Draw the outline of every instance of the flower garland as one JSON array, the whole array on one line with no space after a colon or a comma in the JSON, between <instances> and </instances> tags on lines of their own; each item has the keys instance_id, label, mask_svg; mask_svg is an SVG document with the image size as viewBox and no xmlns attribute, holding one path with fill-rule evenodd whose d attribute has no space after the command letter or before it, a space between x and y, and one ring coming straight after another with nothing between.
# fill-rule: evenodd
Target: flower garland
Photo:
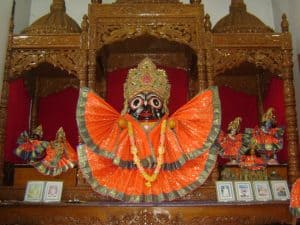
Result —
<instances>
[{"instance_id":1,"label":"flower garland","mask_svg":"<svg viewBox=\"0 0 300 225\"><path fill-rule=\"evenodd\" d=\"M145 170L141 164L141 160L138 156L138 150L135 143L134 133L133 130L132 125L128 120L128 131L131 148L130 149L131 153L133 156L133 160L138 169L140 173L146 181L145 185L148 187L151 187L151 183L155 181L160 171L161 167L163 163L163 158L165 151L165 146L164 148L165 141L166 123L167 125L166 120L163 120L161 126L160 136L160 140L158 150L158 154L157 164L154 171L152 175L148 174Z\"/></svg>"}]
</instances>

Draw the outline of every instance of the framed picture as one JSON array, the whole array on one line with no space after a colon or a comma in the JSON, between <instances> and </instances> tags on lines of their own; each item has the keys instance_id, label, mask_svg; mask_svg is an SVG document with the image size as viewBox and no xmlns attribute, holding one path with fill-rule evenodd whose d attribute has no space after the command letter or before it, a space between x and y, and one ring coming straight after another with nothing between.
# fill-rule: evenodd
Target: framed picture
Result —
<instances>
[{"instance_id":1,"label":"framed picture","mask_svg":"<svg viewBox=\"0 0 300 225\"><path fill-rule=\"evenodd\" d=\"M290 193L288 188L287 181L285 180L274 180L270 181L273 194L274 200L286 200L290 199Z\"/></svg>"},{"instance_id":2,"label":"framed picture","mask_svg":"<svg viewBox=\"0 0 300 225\"><path fill-rule=\"evenodd\" d=\"M63 183L62 181L50 181L46 183L44 193L43 201L46 202L60 202L62 193Z\"/></svg>"},{"instance_id":3,"label":"framed picture","mask_svg":"<svg viewBox=\"0 0 300 225\"><path fill-rule=\"evenodd\" d=\"M28 181L27 184L25 194L24 201L29 202L41 202L43 198L43 194L45 183L44 181Z\"/></svg>"},{"instance_id":4,"label":"framed picture","mask_svg":"<svg viewBox=\"0 0 300 225\"><path fill-rule=\"evenodd\" d=\"M238 201L253 201L254 199L253 193L252 190L252 186L250 181L235 181L234 183L235 187L236 195Z\"/></svg>"},{"instance_id":5,"label":"framed picture","mask_svg":"<svg viewBox=\"0 0 300 225\"><path fill-rule=\"evenodd\" d=\"M268 201L272 200L272 195L269 183L268 181L253 181L253 189L256 201Z\"/></svg>"},{"instance_id":6,"label":"framed picture","mask_svg":"<svg viewBox=\"0 0 300 225\"><path fill-rule=\"evenodd\" d=\"M235 201L235 197L233 187L233 183L230 181L217 181L216 184L217 197L219 202L226 202Z\"/></svg>"}]
</instances>

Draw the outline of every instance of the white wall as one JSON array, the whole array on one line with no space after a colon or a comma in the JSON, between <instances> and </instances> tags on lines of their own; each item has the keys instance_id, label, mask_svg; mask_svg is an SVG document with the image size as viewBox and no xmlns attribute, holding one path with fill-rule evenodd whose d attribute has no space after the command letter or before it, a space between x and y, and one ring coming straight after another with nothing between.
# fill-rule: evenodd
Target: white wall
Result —
<instances>
[{"instance_id":1,"label":"white wall","mask_svg":"<svg viewBox=\"0 0 300 225\"><path fill-rule=\"evenodd\" d=\"M1 1L0 14L0 19L1 23L0 30L0 92L1 94L3 80L4 72L5 61L7 48L7 44L9 27L9 23L11 14L12 4L13 1L11 0L3 0Z\"/></svg>"},{"instance_id":2,"label":"white wall","mask_svg":"<svg viewBox=\"0 0 300 225\"><path fill-rule=\"evenodd\" d=\"M274 28L273 12L271 0L244 0L247 6L248 12L254 14L260 18L264 23L273 28ZM231 0L202 0L203 5L204 3L206 13L210 14L213 26L219 19L228 14ZM67 13L80 25L83 15L87 14L88 4L92 1L88 0L65 0L67 9ZM34 22L38 18L48 13L52 2L52 0L42 0L44 1L36 0L32 0L31 10L30 23ZM111 3L115 0L103 0L103 4ZM189 3L189 0L183 0L182 3Z\"/></svg>"},{"instance_id":3,"label":"white wall","mask_svg":"<svg viewBox=\"0 0 300 225\"><path fill-rule=\"evenodd\" d=\"M29 20L30 18L31 0L16 0L15 16L14 21L15 25L14 29L14 33L18 34L30 24Z\"/></svg>"}]
</instances>

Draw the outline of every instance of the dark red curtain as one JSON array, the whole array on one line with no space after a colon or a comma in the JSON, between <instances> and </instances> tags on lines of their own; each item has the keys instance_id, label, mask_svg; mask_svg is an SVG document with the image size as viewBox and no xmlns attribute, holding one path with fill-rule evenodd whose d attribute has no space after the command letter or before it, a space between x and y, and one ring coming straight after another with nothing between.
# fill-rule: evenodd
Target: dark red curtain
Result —
<instances>
[{"instance_id":1,"label":"dark red curtain","mask_svg":"<svg viewBox=\"0 0 300 225\"><path fill-rule=\"evenodd\" d=\"M78 144L78 131L76 121L76 109L78 97L79 92L78 89L72 88L67 88L60 92L44 97L40 98L39 105L39 116L38 114L39 122L42 124L44 132L44 140L52 140L55 138L56 132L62 126L66 134L67 139L75 149Z\"/></svg>"},{"instance_id":2,"label":"dark red curtain","mask_svg":"<svg viewBox=\"0 0 300 225\"><path fill-rule=\"evenodd\" d=\"M283 80L280 79L276 77L273 77L270 82L270 84L265 97L264 100L264 111L266 111L269 107L273 107L275 110L275 112L277 120L277 125L281 127L285 128L284 142L284 146L283 150L279 151L277 155L278 155L278 159L280 163L286 163L288 160L287 142L286 135L286 127L285 114L284 93Z\"/></svg>"},{"instance_id":3,"label":"dark red curtain","mask_svg":"<svg viewBox=\"0 0 300 225\"><path fill-rule=\"evenodd\" d=\"M4 160L8 162L15 163L20 163L23 161L14 154L14 150L17 146L17 140L21 132L29 129L29 120L30 98L28 93L24 85L24 79L19 79L14 81L10 82L9 87L9 93L7 109L6 132L6 136L4 150Z\"/></svg>"},{"instance_id":4,"label":"dark red curtain","mask_svg":"<svg viewBox=\"0 0 300 225\"><path fill-rule=\"evenodd\" d=\"M185 70L173 68L159 67L167 71L168 76L171 87L171 93L168 107L171 114L178 109L178 108L186 103L188 99L188 78L187 73ZM125 69L120 69L107 73L107 92L106 96L107 102L111 104L116 110L120 112L123 108L124 99L123 94L123 87L129 68Z\"/></svg>"},{"instance_id":5,"label":"dark red curtain","mask_svg":"<svg viewBox=\"0 0 300 225\"><path fill-rule=\"evenodd\" d=\"M222 114L222 130L226 132L229 123L236 117L242 117L241 132L243 132L245 128L252 128L259 124L258 108L258 104L256 96L247 94L242 92L239 92L225 86L221 86L219 89L219 93L221 102Z\"/></svg>"}]
</instances>

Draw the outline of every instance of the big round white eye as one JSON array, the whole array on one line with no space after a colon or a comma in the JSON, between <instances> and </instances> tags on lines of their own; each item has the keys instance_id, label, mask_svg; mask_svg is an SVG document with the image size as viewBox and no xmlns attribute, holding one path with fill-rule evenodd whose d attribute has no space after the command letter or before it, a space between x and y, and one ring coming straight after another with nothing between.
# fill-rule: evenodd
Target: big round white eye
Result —
<instances>
[{"instance_id":1,"label":"big round white eye","mask_svg":"<svg viewBox=\"0 0 300 225\"><path fill-rule=\"evenodd\" d=\"M136 97L130 101L130 108L134 110L140 107L141 105L142 107L143 102L144 102L142 98L140 97Z\"/></svg>"},{"instance_id":2,"label":"big round white eye","mask_svg":"<svg viewBox=\"0 0 300 225\"><path fill-rule=\"evenodd\" d=\"M150 105L156 109L160 109L162 108L162 104L161 100L157 97L152 97L147 101L149 101L149 105Z\"/></svg>"}]
</instances>

